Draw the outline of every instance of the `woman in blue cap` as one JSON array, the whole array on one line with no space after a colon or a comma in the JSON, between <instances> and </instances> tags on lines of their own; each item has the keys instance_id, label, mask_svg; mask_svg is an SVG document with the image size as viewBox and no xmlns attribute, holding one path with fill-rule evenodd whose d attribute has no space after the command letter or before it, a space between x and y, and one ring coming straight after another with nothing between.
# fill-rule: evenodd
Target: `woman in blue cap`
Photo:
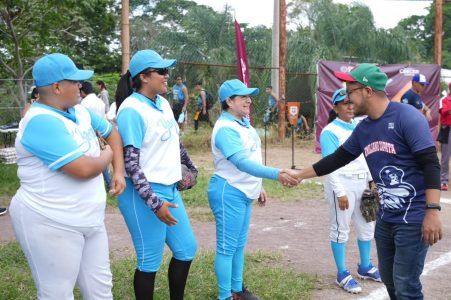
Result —
<instances>
[{"instance_id":1,"label":"woman in blue cap","mask_svg":"<svg viewBox=\"0 0 451 300\"><path fill-rule=\"evenodd\" d=\"M134 277L134 288L136 299L153 299L155 277L162 261L165 242L169 246L173 255L169 267L168 275L171 300L183 299L184 290L191 263L196 251L196 242L183 202L177 189L177 182L181 180L181 164L185 164L193 172L198 174L179 138L179 128L167 100L160 95L166 93L169 69L175 65L177 61L164 59L153 50L143 50L137 52L130 61L129 71L121 77L116 93L117 115L117 125L124 144L124 156L127 186L122 196L118 198L118 205L132 237L137 257L137 265Z\"/></svg>"},{"instance_id":2,"label":"woman in blue cap","mask_svg":"<svg viewBox=\"0 0 451 300\"><path fill-rule=\"evenodd\" d=\"M219 299L244 299L255 300L259 299L243 286L244 250L247 239L253 200L258 199L259 206L264 206L267 199L266 193L262 187L262 178L277 180L288 187L297 184L297 180L291 177L292 170L282 170L262 165L261 142L259 136L250 124L247 117L250 113L252 100L250 96L258 95L259 88L248 88L238 79L224 81L219 90L219 95L223 111L215 124L212 134L211 141L215 170L209 184L208 193L209 203L215 217L216 225L216 247L215 270L219 288Z\"/></svg>"},{"instance_id":3,"label":"woman in blue cap","mask_svg":"<svg viewBox=\"0 0 451 300\"><path fill-rule=\"evenodd\" d=\"M112 160L114 171L110 193L118 195L125 189L122 144L118 133L108 122L79 104L80 92L79 81L91 78L94 71L79 70L68 56L58 53L42 56L34 65L32 75L41 98L32 104L21 121L15 145L17 153L18 176L20 180L20 187L11 202L10 211L14 231L28 261L37 289L38 299L51 299L66 300L73 299L73 287L78 283L84 299L113 299L107 234L104 222L104 214L106 202L106 192L104 188L102 172ZM102 148L96 136L96 130L109 144Z\"/></svg>"},{"instance_id":4,"label":"woman in blue cap","mask_svg":"<svg viewBox=\"0 0 451 300\"><path fill-rule=\"evenodd\" d=\"M347 165L326 176L324 185L325 189L325 196L329 206L330 238L332 251L338 271L336 283L346 291L352 293L361 293L361 288L346 268L345 259L345 248L349 235L351 218L355 227L360 255L360 261L357 272L358 278L382 281L377 268L372 265L370 259L371 246L374 235L375 222L367 222L361 214L360 205L363 192L369 187L368 183L372 181L364 156L362 155ZM320 137L321 148L323 157L330 155L341 145L345 142L352 133L357 124L353 119L354 115L353 103L347 99L346 89L342 88L335 91L332 97L333 109L328 125L322 131Z\"/></svg>"}]
</instances>

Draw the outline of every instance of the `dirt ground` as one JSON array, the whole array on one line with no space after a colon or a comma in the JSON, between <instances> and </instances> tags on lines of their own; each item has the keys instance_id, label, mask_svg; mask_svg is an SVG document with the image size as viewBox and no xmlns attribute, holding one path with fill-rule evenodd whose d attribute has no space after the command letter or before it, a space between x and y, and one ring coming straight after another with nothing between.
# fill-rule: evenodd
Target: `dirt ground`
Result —
<instances>
[{"instance_id":1,"label":"dirt ground","mask_svg":"<svg viewBox=\"0 0 451 300\"><path fill-rule=\"evenodd\" d=\"M346 293L334 284L336 270L332 258L328 236L327 206L321 194L315 199L286 203L278 202L269 195L270 201L265 208L254 207L248 243L248 251L260 250L269 251L277 251L283 254L284 263L295 270L301 272L305 272L316 276L318 283L312 297L314 299L389 299L382 284L360 280L363 290L361 294L353 295ZM422 277L425 299L451 299L451 289L448 282L451 277L451 192L444 192L442 196L443 209L441 213L444 230L444 238L437 244L430 248L427 257L425 271ZM111 252L113 257L133 254L133 248L129 234L120 213L115 209L107 209L106 218ZM214 249L214 223L193 221L193 226L198 243L200 249ZM268 165L280 167L291 167L291 148L273 147L267 153ZM295 150L295 164L299 169L318 160L320 156L312 152L312 148L304 145ZM352 232L347 248L347 265L352 274L356 276L356 271L358 260L358 252L355 236ZM0 217L0 241L14 240L9 214ZM202 161L207 162L211 159L210 154L193 156L193 160L200 164ZM377 264L376 252L373 244L372 258L373 263Z\"/></svg>"}]
</instances>

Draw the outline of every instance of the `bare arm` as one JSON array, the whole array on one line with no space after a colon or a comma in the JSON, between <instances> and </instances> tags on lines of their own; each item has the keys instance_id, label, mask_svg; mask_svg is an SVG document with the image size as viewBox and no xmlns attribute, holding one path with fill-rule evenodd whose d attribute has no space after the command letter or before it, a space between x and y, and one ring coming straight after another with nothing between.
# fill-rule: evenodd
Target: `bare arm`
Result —
<instances>
[{"instance_id":1,"label":"bare arm","mask_svg":"<svg viewBox=\"0 0 451 300\"><path fill-rule=\"evenodd\" d=\"M119 134L114 126L112 130L106 139L107 143L109 144L113 151L113 158L112 162L113 168L113 174L111 184L111 189L110 191L112 195L120 195L124 191L125 187L124 171L123 146L122 141Z\"/></svg>"},{"instance_id":2,"label":"bare arm","mask_svg":"<svg viewBox=\"0 0 451 300\"><path fill-rule=\"evenodd\" d=\"M186 112L187 107L189 100L188 90L187 89L185 85L183 88L184 99L185 99L183 108L182 109L183 112Z\"/></svg>"},{"instance_id":3,"label":"bare arm","mask_svg":"<svg viewBox=\"0 0 451 300\"><path fill-rule=\"evenodd\" d=\"M101 151L99 157L92 157L84 155L65 165L61 169L66 173L76 178L83 179L89 179L98 176L106 167L113 159L113 152L110 146L106 145L105 149Z\"/></svg>"},{"instance_id":4,"label":"bare arm","mask_svg":"<svg viewBox=\"0 0 451 300\"><path fill-rule=\"evenodd\" d=\"M206 95L205 91L202 90L200 93L200 94L202 101L202 110L203 114L206 114Z\"/></svg>"}]
</instances>

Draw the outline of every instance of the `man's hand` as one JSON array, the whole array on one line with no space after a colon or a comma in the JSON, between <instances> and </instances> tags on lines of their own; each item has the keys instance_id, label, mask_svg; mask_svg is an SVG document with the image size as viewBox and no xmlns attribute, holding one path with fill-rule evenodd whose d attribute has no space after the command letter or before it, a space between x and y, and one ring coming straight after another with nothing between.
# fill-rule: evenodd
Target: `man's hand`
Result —
<instances>
[{"instance_id":1,"label":"man's hand","mask_svg":"<svg viewBox=\"0 0 451 300\"><path fill-rule=\"evenodd\" d=\"M442 236L442 225L440 219L439 211L435 209L426 209L425 217L423 221L422 228L422 232L423 238L426 243L431 246L441 240Z\"/></svg>"},{"instance_id":2,"label":"man's hand","mask_svg":"<svg viewBox=\"0 0 451 300\"><path fill-rule=\"evenodd\" d=\"M292 187L296 185L297 185L298 181L296 174L297 174L295 170L287 169L283 169L281 170L280 170L278 179L281 184L285 186Z\"/></svg>"},{"instance_id":3,"label":"man's hand","mask_svg":"<svg viewBox=\"0 0 451 300\"><path fill-rule=\"evenodd\" d=\"M337 197L340 210L345 210L349 208L349 202L347 196L345 195L346 196Z\"/></svg>"},{"instance_id":4,"label":"man's hand","mask_svg":"<svg viewBox=\"0 0 451 300\"><path fill-rule=\"evenodd\" d=\"M170 226L172 225L176 225L178 221L178 220L173 217L170 212L169 208L176 208L179 206L165 201L163 201L163 203L162 207L158 210L156 214L159 219L164 223Z\"/></svg>"}]
</instances>

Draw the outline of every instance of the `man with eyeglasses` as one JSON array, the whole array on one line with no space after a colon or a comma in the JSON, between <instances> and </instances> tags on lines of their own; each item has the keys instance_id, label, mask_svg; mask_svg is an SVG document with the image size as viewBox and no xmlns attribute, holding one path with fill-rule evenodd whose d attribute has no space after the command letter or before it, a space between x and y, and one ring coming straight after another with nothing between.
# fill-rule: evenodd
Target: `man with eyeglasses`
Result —
<instances>
[{"instance_id":1,"label":"man with eyeglasses","mask_svg":"<svg viewBox=\"0 0 451 300\"><path fill-rule=\"evenodd\" d=\"M429 107L423 102L421 98L421 94L425 87L430 84L426 81L426 77L422 74L416 73L412 78L412 88L407 91L401 98L401 103L409 104L413 106L417 109L424 114L428 122L432 121L431 111Z\"/></svg>"},{"instance_id":2,"label":"man with eyeglasses","mask_svg":"<svg viewBox=\"0 0 451 300\"><path fill-rule=\"evenodd\" d=\"M351 162L363 153L378 191L380 203L375 232L375 236L380 274L391 299L423 299L422 288L420 280L428 247L438 242L442 237L442 227L440 219L440 167L435 147L425 118L412 106L390 101L384 91L388 77L376 65L363 63L348 73L335 72L336 77L346 82L347 93L357 115L369 115L366 119L362 120L345 143L332 154L324 158L312 166L297 172L299 180L326 175Z\"/></svg>"}]
</instances>

